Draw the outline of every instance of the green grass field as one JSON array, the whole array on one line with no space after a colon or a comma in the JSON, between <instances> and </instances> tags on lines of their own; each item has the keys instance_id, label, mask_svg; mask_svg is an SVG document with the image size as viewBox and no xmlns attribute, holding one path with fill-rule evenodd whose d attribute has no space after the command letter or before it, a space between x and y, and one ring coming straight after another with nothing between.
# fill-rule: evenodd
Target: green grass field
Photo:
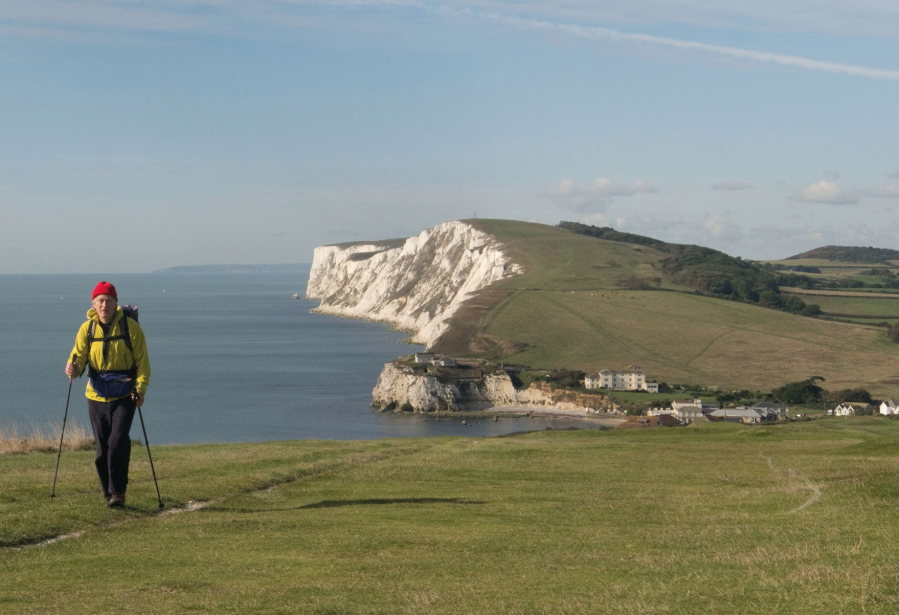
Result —
<instances>
[{"instance_id":1,"label":"green grass field","mask_svg":"<svg viewBox=\"0 0 899 615\"><path fill-rule=\"evenodd\" d=\"M513 221L479 220L470 222L504 240L511 257L524 265L525 273L490 286L497 302L476 315L476 323L466 323L466 332L474 331L492 340L510 340L506 354L495 358L543 369L563 367L592 371L639 365L651 380L767 391L788 382L802 380L816 374L825 377L827 389L865 387L875 395L894 396L899 375L899 346L888 341L885 330L864 322L856 324L813 319L753 305L697 295L667 279L657 262L666 255L649 248L598 239L547 226ZM621 280L630 276L648 280L661 279L661 290L635 291L622 289ZM889 309L894 300L880 299L869 302L885 304L876 310ZM868 310L859 303L848 309ZM846 298L833 298L833 305ZM805 297L811 303L820 297ZM620 267L606 267L611 261Z\"/></svg>"},{"instance_id":2,"label":"green grass field","mask_svg":"<svg viewBox=\"0 0 899 615\"><path fill-rule=\"evenodd\" d=\"M800 295L805 301L817 303L825 313L858 315L863 316L892 317L899 320L899 297L886 299L868 299L863 297L817 296L812 297Z\"/></svg>"},{"instance_id":3,"label":"green grass field","mask_svg":"<svg viewBox=\"0 0 899 615\"><path fill-rule=\"evenodd\" d=\"M57 502L47 499L55 455L38 453L0 456L0 544L21 545L66 532L83 531L83 535L40 547L0 550L0 613L310 613L550 613L695 614L895 613L899 608L899 528L895 515L899 485L899 423L873 417L760 427L721 424L653 430L548 432L489 439L446 438L348 442L306 441L232 445L163 447L154 449L161 486L169 506L200 499L211 503L201 510L155 517L155 496L141 449L135 449L129 500L134 507L122 512L103 509L88 451L65 455Z\"/></svg>"},{"instance_id":4,"label":"green grass field","mask_svg":"<svg viewBox=\"0 0 899 615\"><path fill-rule=\"evenodd\" d=\"M500 238L514 261L524 264L526 274L495 285L500 288L548 290L620 289L619 280L633 276L651 283L657 278L661 278L661 287L666 289L689 290L685 286L671 282L658 268L658 261L668 255L647 247L596 239L551 226L504 220L467 220L482 230Z\"/></svg>"}]
</instances>

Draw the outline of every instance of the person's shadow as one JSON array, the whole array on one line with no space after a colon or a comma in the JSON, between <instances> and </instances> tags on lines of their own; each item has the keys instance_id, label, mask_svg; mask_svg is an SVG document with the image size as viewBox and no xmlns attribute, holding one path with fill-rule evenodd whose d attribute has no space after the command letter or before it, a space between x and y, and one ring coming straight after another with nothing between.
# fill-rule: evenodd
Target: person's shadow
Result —
<instances>
[{"instance_id":1,"label":"person's shadow","mask_svg":"<svg viewBox=\"0 0 899 615\"><path fill-rule=\"evenodd\" d=\"M481 505L487 502L458 498L373 498L371 499L347 500L327 500L295 507L268 509L254 509L232 508L220 506L211 506L203 509L207 511L239 513L253 513L311 509L334 508L353 506L389 505L396 504L448 504Z\"/></svg>"}]
</instances>

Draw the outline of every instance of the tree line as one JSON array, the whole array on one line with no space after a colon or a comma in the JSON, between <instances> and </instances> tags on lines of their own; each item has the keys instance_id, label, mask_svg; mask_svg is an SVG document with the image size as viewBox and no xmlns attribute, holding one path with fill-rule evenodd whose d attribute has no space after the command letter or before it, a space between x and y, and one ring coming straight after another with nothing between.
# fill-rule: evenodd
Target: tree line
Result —
<instances>
[{"instance_id":1,"label":"tree line","mask_svg":"<svg viewBox=\"0 0 899 615\"><path fill-rule=\"evenodd\" d=\"M780 285L812 287L814 282L807 277L792 273L778 275L754 263L710 248L694 245L675 244L635 234L617 231L610 227L598 227L575 222L562 221L558 226L573 232L602 239L650 247L668 255L660 261L661 269L675 281L699 292L723 298L744 301L775 309L811 316L820 314L822 309L816 304L807 304L795 295L783 296L780 291Z\"/></svg>"}]
</instances>

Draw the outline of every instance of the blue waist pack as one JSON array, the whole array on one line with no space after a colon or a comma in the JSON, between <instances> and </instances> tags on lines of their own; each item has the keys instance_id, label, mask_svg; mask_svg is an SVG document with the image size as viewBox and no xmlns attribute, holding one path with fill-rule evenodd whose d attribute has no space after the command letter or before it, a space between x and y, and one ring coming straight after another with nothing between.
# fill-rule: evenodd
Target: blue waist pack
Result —
<instances>
[{"instance_id":1,"label":"blue waist pack","mask_svg":"<svg viewBox=\"0 0 899 615\"><path fill-rule=\"evenodd\" d=\"M97 373L89 376L89 381L91 386L100 397L109 398L115 398L124 397L130 394L133 389L134 383L134 379L130 374L126 373L105 372L103 373Z\"/></svg>"}]
</instances>

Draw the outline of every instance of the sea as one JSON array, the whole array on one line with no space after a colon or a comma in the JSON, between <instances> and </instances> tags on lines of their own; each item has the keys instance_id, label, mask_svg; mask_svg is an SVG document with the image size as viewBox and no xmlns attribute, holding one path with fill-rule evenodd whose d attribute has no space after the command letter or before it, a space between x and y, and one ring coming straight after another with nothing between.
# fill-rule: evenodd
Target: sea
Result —
<instances>
[{"instance_id":1,"label":"sea","mask_svg":"<svg viewBox=\"0 0 899 615\"><path fill-rule=\"evenodd\" d=\"M452 420L407 413L376 413L370 406L373 389L384 363L424 348L407 342L408 333L392 330L388 325L310 313L319 302L302 298L308 278L308 266L292 272L27 275L0 275L0 431L16 430L20 435L62 424L69 385L64 369L80 325L85 321L93 286L102 279L116 285L120 304L137 304L153 372L143 413L150 444L213 443L306 439L366 439L433 436L495 436L514 432L590 425L586 423L546 418ZM74 380L67 420L89 430L83 378ZM131 437L143 439L137 420Z\"/></svg>"}]
</instances>

